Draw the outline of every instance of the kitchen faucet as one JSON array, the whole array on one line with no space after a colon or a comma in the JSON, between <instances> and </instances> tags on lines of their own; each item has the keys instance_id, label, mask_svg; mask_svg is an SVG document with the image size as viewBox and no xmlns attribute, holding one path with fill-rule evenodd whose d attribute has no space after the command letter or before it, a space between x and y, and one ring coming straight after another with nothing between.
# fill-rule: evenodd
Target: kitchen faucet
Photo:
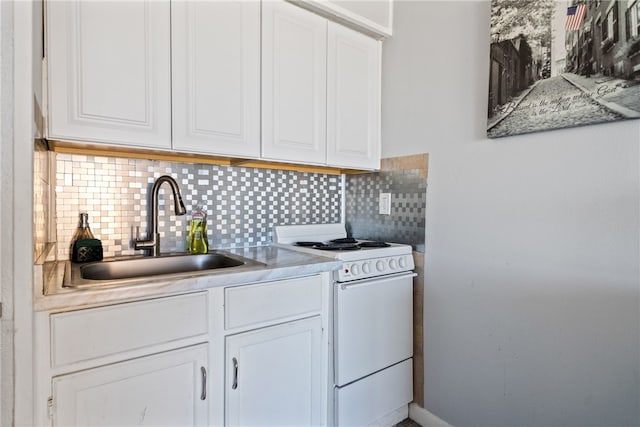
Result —
<instances>
[{"instance_id":1,"label":"kitchen faucet","mask_svg":"<svg viewBox=\"0 0 640 427\"><path fill-rule=\"evenodd\" d=\"M157 178L152 188L148 232L147 239L143 240L139 238L138 231L136 234L136 238L134 242L134 247L136 250L143 249L149 250L150 256L158 256L160 253L160 236L158 232L158 209L159 189L164 182L169 184L173 193L174 199L174 207L176 215L185 215L186 211L177 182L170 176L164 175Z\"/></svg>"}]
</instances>

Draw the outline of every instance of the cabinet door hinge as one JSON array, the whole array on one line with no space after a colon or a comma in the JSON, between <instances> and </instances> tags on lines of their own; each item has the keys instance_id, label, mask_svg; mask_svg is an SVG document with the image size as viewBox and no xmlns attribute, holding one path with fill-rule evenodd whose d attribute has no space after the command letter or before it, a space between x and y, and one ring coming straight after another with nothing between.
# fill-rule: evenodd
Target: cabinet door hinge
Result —
<instances>
[{"instance_id":1,"label":"cabinet door hinge","mask_svg":"<svg viewBox=\"0 0 640 427\"><path fill-rule=\"evenodd\" d=\"M2 317L3 311L3 307L1 302L0 304L0 320Z\"/></svg>"},{"instance_id":2,"label":"cabinet door hinge","mask_svg":"<svg viewBox=\"0 0 640 427\"><path fill-rule=\"evenodd\" d=\"M47 400L47 414L49 419L53 419L53 398L51 395Z\"/></svg>"}]
</instances>

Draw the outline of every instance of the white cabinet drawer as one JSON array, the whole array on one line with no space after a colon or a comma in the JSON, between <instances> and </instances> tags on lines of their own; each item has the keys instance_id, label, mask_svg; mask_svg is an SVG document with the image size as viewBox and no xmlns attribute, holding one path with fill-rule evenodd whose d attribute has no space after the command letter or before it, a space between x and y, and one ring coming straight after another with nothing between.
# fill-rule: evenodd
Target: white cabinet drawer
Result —
<instances>
[{"instance_id":1,"label":"white cabinet drawer","mask_svg":"<svg viewBox=\"0 0 640 427\"><path fill-rule=\"evenodd\" d=\"M413 397L412 375L413 371L412 359L408 359L343 387L335 388L335 399L336 403L335 414L335 426L358 426L375 425L375 421L394 411L410 402Z\"/></svg>"},{"instance_id":2,"label":"white cabinet drawer","mask_svg":"<svg viewBox=\"0 0 640 427\"><path fill-rule=\"evenodd\" d=\"M320 312L322 308L322 276L312 276L269 283L229 288L225 289L225 329L231 329L260 323L277 321L283 319L307 314Z\"/></svg>"},{"instance_id":3,"label":"white cabinet drawer","mask_svg":"<svg viewBox=\"0 0 640 427\"><path fill-rule=\"evenodd\" d=\"M196 336L208 334L207 292L115 305L93 309L89 309L50 315L51 339L51 366L57 367L134 350L138 350L169 342Z\"/></svg>"}]
</instances>

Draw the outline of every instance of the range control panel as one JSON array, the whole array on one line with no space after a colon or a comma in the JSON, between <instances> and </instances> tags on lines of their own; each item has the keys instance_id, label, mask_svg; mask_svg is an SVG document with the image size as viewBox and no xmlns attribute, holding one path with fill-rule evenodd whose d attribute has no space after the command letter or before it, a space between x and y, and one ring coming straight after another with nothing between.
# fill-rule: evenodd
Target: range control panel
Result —
<instances>
[{"instance_id":1,"label":"range control panel","mask_svg":"<svg viewBox=\"0 0 640 427\"><path fill-rule=\"evenodd\" d=\"M343 282L362 279L406 271L414 270L414 263L412 255L408 254L406 255L397 255L370 259L345 262L340 270L335 271L334 278L339 282Z\"/></svg>"}]
</instances>

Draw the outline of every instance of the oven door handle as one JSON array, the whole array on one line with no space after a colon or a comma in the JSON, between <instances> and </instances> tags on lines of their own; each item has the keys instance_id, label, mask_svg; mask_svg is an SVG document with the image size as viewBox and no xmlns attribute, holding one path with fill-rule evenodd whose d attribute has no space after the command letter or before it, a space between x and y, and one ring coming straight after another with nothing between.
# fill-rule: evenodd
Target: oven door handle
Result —
<instances>
[{"instance_id":1,"label":"oven door handle","mask_svg":"<svg viewBox=\"0 0 640 427\"><path fill-rule=\"evenodd\" d=\"M417 274L413 272L405 272L384 276L379 276L371 278L342 283L339 284L341 290L347 290L361 287L371 285L375 285L389 281L395 280L403 278L412 278L417 276Z\"/></svg>"}]
</instances>

